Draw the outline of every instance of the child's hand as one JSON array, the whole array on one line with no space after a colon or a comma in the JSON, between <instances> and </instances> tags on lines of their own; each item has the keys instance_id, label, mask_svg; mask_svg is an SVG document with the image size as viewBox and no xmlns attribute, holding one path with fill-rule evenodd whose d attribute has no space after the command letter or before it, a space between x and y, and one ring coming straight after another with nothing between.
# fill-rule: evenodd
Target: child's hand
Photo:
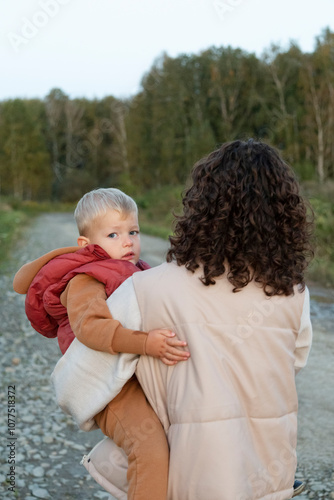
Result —
<instances>
[{"instance_id":1,"label":"child's hand","mask_svg":"<svg viewBox=\"0 0 334 500\"><path fill-rule=\"evenodd\" d=\"M146 342L146 354L153 357L158 358L166 365L174 365L181 361L187 360L190 356L189 352L182 350L187 344L185 341L182 341L177 338L175 333L169 330L163 329L156 329L149 332Z\"/></svg>"}]
</instances>

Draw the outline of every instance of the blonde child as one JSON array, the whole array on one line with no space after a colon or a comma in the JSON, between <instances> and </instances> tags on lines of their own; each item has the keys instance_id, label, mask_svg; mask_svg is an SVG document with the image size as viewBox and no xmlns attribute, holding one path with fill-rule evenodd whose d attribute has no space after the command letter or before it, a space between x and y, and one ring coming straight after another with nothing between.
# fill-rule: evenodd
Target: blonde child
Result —
<instances>
[{"instance_id":1,"label":"blonde child","mask_svg":"<svg viewBox=\"0 0 334 500\"><path fill-rule=\"evenodd\" d=\"M65 353L75 336L89 348L113 354L127 353L154 356L169 366L189 358L189 353L182 350L187 344L179 340L172 331L158 328L148 332L135 331L123 328L121 324L112 318L106 303L106 298L128 277L134 273L150 267L140 259L140 239L137 207L133 199L115 188L94 190L84 195L78 204L74 214L79 231L78 246L55 250L22 267L14 277L14 290L20 293L26 293L26 313L33 327L48 338L57 336L61 352ZM145 500L151 498L165 500L167 492L168 464L169 454L165 433L158 418L146 399L135 375L123 387L120 393L101 411L94 418L101 431L123 449L128 457L128 499ZM143 436L138 434L141 422L150 422L150 431Z\"/></svg>"}]
</instances>

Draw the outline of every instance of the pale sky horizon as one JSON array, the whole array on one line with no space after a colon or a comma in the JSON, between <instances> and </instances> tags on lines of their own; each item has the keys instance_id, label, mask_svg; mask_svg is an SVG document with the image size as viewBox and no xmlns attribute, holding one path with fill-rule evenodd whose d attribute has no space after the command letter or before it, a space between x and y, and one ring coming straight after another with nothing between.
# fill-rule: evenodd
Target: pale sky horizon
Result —
<instances>
[{"instance_id":1,"label":"pale sky horizon","mask_svg":"<svg viewBox=\"0 0 334 500\"><path fill-rule=\"evenodd\" d=\"M107 95L122 98L129 97L139 91L141 79L150 69L155 59L165 52L172 58L182 54L197 54L211 46L240 48L259 57L274 43L287 50L291 41L296 42L303 52L313 52L316 39L326 27L334 32L334 0L319 0L313 3L302 0L283 0L277 1L257 0L140 0L55 0L18 0L0 5L2 33L0 47L2 74L0 89L0 100L19 98L44 98L52 88L60 88L70 97L102 98Z\"/></svg>"}]
</instances>

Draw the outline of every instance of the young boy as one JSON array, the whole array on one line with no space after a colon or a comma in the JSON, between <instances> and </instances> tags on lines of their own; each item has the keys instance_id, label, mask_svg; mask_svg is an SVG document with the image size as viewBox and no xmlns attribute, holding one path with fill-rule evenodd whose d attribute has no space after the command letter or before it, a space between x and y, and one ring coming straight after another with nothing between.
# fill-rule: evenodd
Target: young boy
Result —
<instances>
[{"instance_id":1,"label":"young boy","mask_svg":"<svg viewBox=\"0 0 334 500\"><path fill-rule=\"evenodd\" d=\"M22 267L15 276L13 286L18 293L26 293L26 313L33 327L48 338L57 336L61 352L65 353L75 336L88 347L113 354L123 352L156 357L170 366L188 358L190 354L179 349L187 344L178 340L172 331L157 329L147 333L125 329L111 316L105 300L130 274L150 267L140 259L140 242L137 209L134 200L119 190L110 188L91 191L80 200L75 211L75 217L79 231L78 246L53 251ZM150 498L165 500L167 493L168 461L168 447L164 431L159 420L147 401L137 380L134 375L123 387L120 393L94 418L101 431L124 450L128 457L128 499L145 500ZM142 438L133 430L140 428L140 422L150 422L150 430Z\"/></svg>"}]
</instances>

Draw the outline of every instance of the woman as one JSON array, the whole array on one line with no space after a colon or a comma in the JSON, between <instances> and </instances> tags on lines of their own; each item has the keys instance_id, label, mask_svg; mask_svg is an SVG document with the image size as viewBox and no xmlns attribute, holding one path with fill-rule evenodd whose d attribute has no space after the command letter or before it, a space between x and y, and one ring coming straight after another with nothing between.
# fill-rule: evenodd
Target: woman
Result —
<instances>
[{"instance_id":1,"label":"woman","mask_svg":"<svg viewBox=\"0 0 334 500\"><path fill-rule=\"evenodd\" d=\"M226 143L196 164L192 174L192 184L183 197L183 214L177 217L175 231L167 257L167 263L129 278L108 300L112 314L126 326L129 316L137 318L135 328L146 331L161 327L169 328L187 342L191 357L187 362L169 367L148 356L141 356L135 371L148 399L164 426L170 447L168 500L284 500L292 497L296 460L297 420L297 399L295 375L306 363L311 343L312 331L309 310L309 294L304 281L304 273L312 256L311 229L306 205L299 193L299 187L290 168L273 148L263 143L250 140ZM104 442L91 456L91 464L108 476L101 464L111 442ZM150 422L142 432L142 440L150 430ZM122 314L118 314L118 307L124 308Z\"/></svg>"}]
</instances>

